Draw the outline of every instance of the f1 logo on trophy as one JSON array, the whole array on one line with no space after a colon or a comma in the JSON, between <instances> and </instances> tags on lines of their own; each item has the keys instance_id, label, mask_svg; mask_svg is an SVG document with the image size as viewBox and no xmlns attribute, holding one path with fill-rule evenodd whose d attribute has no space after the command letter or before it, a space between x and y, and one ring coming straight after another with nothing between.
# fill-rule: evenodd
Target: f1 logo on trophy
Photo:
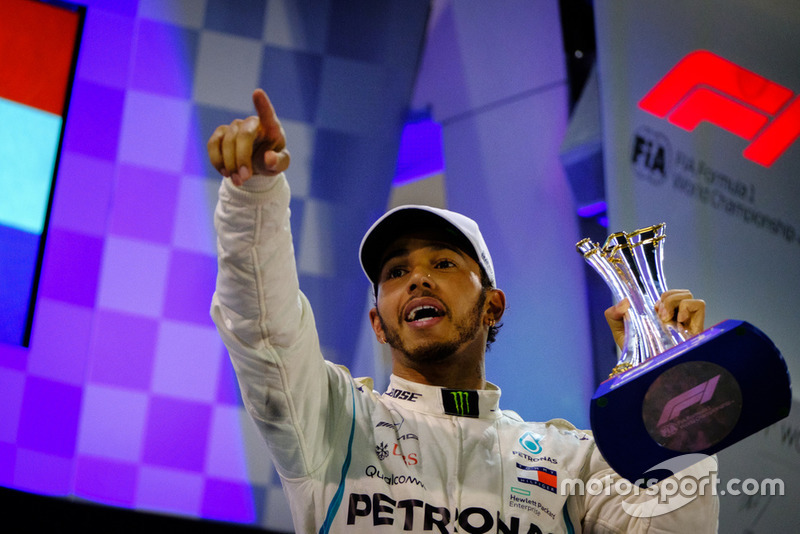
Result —
<instances>
[{"instance_id":1,"label":"f1 logo on trophy","mask_svg":"<svg viewBox=\"0 0 800 534\"><path fill-rule=\"evenodd\" d=\"M726 320L693 337L659 320L654 305L667 289L663 272L663 255L666 224L662 223L630 233L612 233L601 247L587 238L577 242L576 249L611 289L615 303L627 298L630 305L625 317L626 335L620 358L607 380L600 384L591 400L590 419L597 446L611 467L634 484L660 480L671 474L660 471L650 472L650 468L676 456L699 452L698 458L715 453L788 416L791 404L791 387L786 363L774 343L754 325L740 320Z\"/></svg>"}]
</instances>

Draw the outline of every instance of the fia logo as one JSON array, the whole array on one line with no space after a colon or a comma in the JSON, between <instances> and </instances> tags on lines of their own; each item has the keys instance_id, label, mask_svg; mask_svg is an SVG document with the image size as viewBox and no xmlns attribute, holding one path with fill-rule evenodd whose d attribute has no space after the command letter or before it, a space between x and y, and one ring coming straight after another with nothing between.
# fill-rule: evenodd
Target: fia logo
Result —
<instances>
[{"instance_id":1,"label":"fia logo","mask_svg":"<svg viewBox=\"0 0 800 534\"><path fill-rule=\"evenodd\" d=\"M671 146L666 136L647 127L641 127L635 132L634 137L631 160L635 171L638 176L656 185L662 185L668 177L668 164L673 156Z\"/></svg>"},{"instance_id":2,"label":"fia logo","mask_svg":"<svg viewBox=\"0 0 800 534\"><path fill-rule=\"evenodd\" d=\"M688 54L671 69L639 102L640 108L690 132L704 120L751 142L742 153L745 158L769 168L800 135L800 95L778 84L713 53L702 49Z\"/></svg>"}]
</instances>

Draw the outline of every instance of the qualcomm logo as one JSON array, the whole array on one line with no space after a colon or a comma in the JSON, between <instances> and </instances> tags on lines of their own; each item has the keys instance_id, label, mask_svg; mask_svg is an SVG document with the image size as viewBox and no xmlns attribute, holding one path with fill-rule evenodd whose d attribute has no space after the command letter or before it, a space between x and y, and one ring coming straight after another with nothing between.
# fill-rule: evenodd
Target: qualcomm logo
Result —
<instances>
[{"instance_id":1,"label":"qualcomm logo","mask_svg":"<svg viewBox=\"0 0 800 534\"><path fill-rule=\"evenodd\" d=\"M688 54L665 75L639 102L640 108L690 132L701 122L706 121L751 142L743 152L745 158L766 167L771 166L800 135L800 95L776 83L708 51L700 50Z\"/></svg>"},{"instance_id":2,"label":"qualcomm logo","mask_svg":"<svg viewBox=\"0 0 800 534\"><path fill-rule=\"evenodd\" d=\"M539 442L539 438L531 432L526 432L519 440L519 442L525 449L533 454L538 454L542 452L542 448Z\"/></svg>"}]
</instances>

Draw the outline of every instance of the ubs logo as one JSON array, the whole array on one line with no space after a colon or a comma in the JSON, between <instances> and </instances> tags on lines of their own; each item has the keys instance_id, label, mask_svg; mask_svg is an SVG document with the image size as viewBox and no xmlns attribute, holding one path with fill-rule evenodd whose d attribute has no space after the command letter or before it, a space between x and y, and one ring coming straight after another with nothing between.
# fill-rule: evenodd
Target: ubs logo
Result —
<instances>
[{"instance_id":1,"label":"ubs logo","mask_svg":"<svg viewBox=\"0 0 800 534\"><path fill-rule=\"evenodd\" d=\"M701 122L706 121L751 142L742 153L745 158L766 167L771 166L800 135L800 96L789 89L708 51L701 50L690 53L674 66L639 102L640 108L690 132Z\"/></svg>"},{"instance_id":2,"label":"ubs logo","mask_svg":"<svg viewBox=\"0 0 800 534\"><path fill-rule=\"evenodd\" d=\"M395 457L400 457L406 465L417 465L419 462L418 456L416 452L412 452L407 454L404 453L398 443L394 443L392 450L391 455ZM390 456L389 447L385 442L381 442L375 449L377 456L381 462ZM413 434L413 439L417 439Z\"/></svg>"}]
</instances>

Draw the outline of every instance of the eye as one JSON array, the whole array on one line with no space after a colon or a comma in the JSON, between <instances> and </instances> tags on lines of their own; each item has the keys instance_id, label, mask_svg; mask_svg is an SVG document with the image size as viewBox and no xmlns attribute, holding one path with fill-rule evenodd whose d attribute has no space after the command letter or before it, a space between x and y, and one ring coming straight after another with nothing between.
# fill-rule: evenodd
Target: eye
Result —
<instances>
[{"instance_id":1,"label":"eye","mask_svg":"<svg viewBox=\"0 0 800 534\"><path fill-rule=\"evenodd\" d=\"M455 262L454 262L449 259L443 259L436 262L435 267L438 269L444 269L456 267L456 266Z\"/></svg>"},{"instance_id":2,"label":"eye","mask_svg":"<svg viewBox=\"0 0 800 534\"><path fill-rule=\"evenodd\" d=\"M401 267L393 267L386 270L385 279L393 279L401 277L405 274L405 270Z\"/></svg>"}]
</instances>

